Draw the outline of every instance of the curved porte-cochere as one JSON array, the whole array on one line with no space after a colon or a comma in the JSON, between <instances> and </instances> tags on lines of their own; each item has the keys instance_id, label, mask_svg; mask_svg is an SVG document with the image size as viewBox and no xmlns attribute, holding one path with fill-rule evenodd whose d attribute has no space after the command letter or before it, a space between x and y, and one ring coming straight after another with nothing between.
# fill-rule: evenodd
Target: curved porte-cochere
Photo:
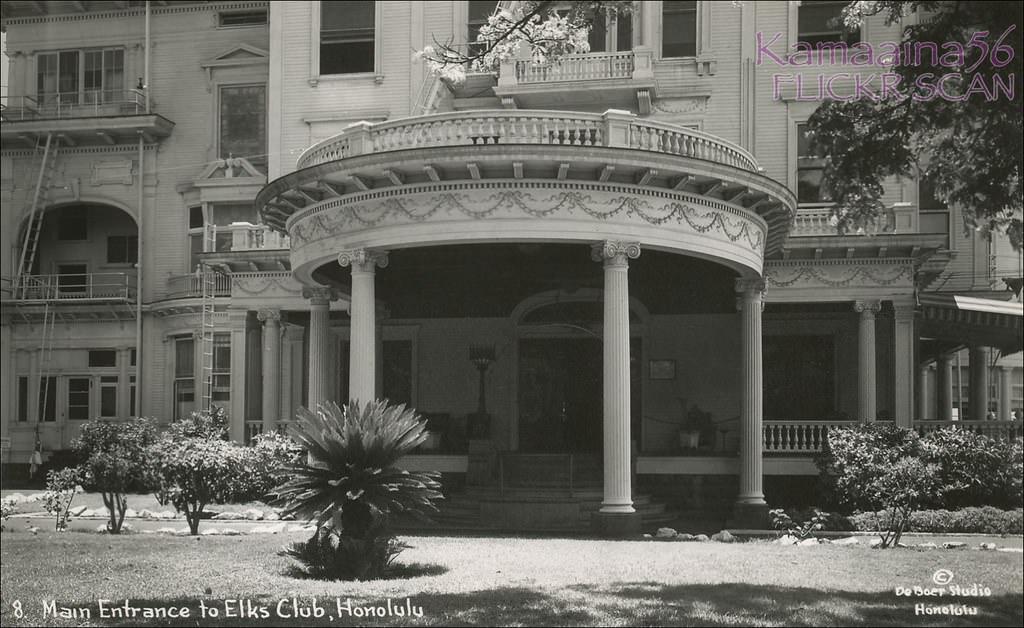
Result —
<instances>
[{"instance_id":1,"label":"curved porte-cochere","mask_svg":"<svg viewBox=\"0 0 1024 628\"><path fill-rule=\"evenodd\" d=\"M270 183L256 199L265 222L290 235L292 266L299 280L310 282L316 269L335 260L339 251L369 247L383 249L494 242L593 242L609 238L634 240L646 248L694 256L721 263L745 275L761 275L765 256L779 249L788 231L796 205L792 193L762 174L754 158L741 148L704 133L611 110L603 114L503 110L448 113L373 124L360 123L307 149L297 162L301 169Z\"/></svg>"}]
</instances>

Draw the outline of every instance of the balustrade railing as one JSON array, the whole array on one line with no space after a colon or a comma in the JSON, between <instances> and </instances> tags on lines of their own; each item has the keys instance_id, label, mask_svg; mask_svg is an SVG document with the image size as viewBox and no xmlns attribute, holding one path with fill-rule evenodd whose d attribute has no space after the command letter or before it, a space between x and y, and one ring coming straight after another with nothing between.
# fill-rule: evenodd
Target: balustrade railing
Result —
<instances>
[{"instance_id":1,"label":"balustrade railing","mask_svg":"<svg viewBox=\"0 0 1024 628\"><path fill-rule=\"evenodd\" d=\"M202 298L202 274L195 273L186 275L172 276L167 279L167 298ZM231 276L215 272L214 277L214 296L231 296Z\"/></svg>"},{"instance_id":2,"label":"balustrade railing","mask_svg":"<svg viewBox=\"0 0 1024 628\"><path fill-rule=\"evenodd\" d=\"M922 436L931 432L942 429L951 429L964 430L994 438L1010 440L1017 439L1024 437L1024 423L1018 421L1004 420L979 421L961 420L942 421L937 420L916 420L913 424L914 429Z\"/></svg>"},{"instance_id":3,"label":"balustrade railing","mask_svg":"<svg viewBox=\"0 0 1024 628\"><path fill-rule=\"evenodd\" d=\"M821 451L826 441L828 430L837 427L848 427L856 424L856 422L839 420L831 421L805 420L765 420L763 424L763 451L767 453L811 453Z\"/></svg>"},{"instance_id":4,"label":"balustrade railing","mask_svg":"<svg viewBox=\"0 0 1024 628\"><path fill-rule=\"evenodd\" d=\"M566 81L576 81L618 79L627 79L632 77L634 70L634 54L631 50L621 52L606 52L566 55L552 62L540 64L527 60L517 60L515 64L515 74L518 84L527 84Z\"/></svg>"},{"instance_id":5,"label":"balustrade railing","mask_svg":"<svg viewBox=\"0 0 1024 628\"><path fill-rule=\"evenodd\" d=\"M130 301L134 299L135 291L135 275L131 273L87 273L75 274L22 275L10 279L12 299L20 301Z\"/></svg>"},{"instance_id":6,"label":"balustrade railing","mask_svg":"<svg viewBox=\"0 0 1024 628\"><path fill-rule=\"evenodd\" d=\"M227 232L231 234L231 251L272 250L288 249L290 245L288 236L275 231L265 225L256 225L245 222L236 222L227 227L217 227L217 233Z\"/></svg>"},{"instance_id":7,"label":"balustrade railing","mask_svg":"<svg viewBox=\"0 0 1024 628\"><path fill-rule=\"evenodd\" d=\"M2 119L8 121L13 121L56 118L76 118L127 115L137 115L146 113L145 91L138 89L92 90L80 92L42 94L34 96L10 96L2 98Z\"/></svg>"},{"instance_id":8,"label":"balustrade railing","mask_svg":"<svg viewBox=\"0 0 1024 628\"><path fill-rule=\"evenodd\" d=\"M349 127L340 134L311 146L298 159L297 168L304 168L359 155L402 150L468 145L521 144L627 148L699 159L756 172L760 170L755 158L743 148L706 133L665 123L640 119L631 113L612 110L602 114L530 110L512 111L489 111L450 112L377 123L360 122Z\"/></svg>"}]
</instances>

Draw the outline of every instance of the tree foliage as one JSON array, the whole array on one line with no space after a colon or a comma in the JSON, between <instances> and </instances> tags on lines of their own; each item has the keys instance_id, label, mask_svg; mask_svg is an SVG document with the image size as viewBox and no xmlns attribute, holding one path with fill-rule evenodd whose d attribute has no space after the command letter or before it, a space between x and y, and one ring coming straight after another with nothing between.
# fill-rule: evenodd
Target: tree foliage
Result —
<instances>
[{"instance_id":1,"label":"tree foliage","mask_svg":"<svg viewBox=\"0 0 1024 628\"><path fill-rule=\"evenodd\" d=\"M120 533L127 507L127 493L147 489L144 481L150 466L149 448L157 439L157 426L153 419L139 418L128 421L93 421L83 424L80 435L73 444L75 451L84 461L80 466L83 484L86 489L100 492L109 515L107 530L112 534Z\"/></svg>"},{"instance_id":2,"label":"tree foliage","mask_svg":"<svg viewBox=\"0 0 1024 628\"><path fill-rule=\"evenodd\" d=\"M968 2L904 2L892 0L850 3L842 14L848 28L857 28L867 16L884 15L888 24L903 23L901 47L935 41L941 54L956 48L955 41L966 51L961 60L954 55L940 57L936 66L926 54L924 63L912 63L903 58L887 71L899 76L900 95L823 103L809 120L809 130L818 146L828 155L824 182L836 204L835 218L841 231L872 231L883 210L883 182L888 176L922 176L933 182L936 198L962 209L965 231L977 230L987 237L996 232L1005 232L1014 248L1021 249L1022 225L1021 166L1024 159L1021 84L1022 53L1021 2L976 1ZM994 88L999 82L1016 85L1011 95ZM942 81L942 93L932 88L940 76L956 75ZM927 11L916 20L904 19L916 10Z\"/></svg>"},{"instance_id":3,"label":"tree foliage","mask_svg":"<svg viewBox=\"0 0 1024 628\"><path fill-rule=\"evenodd\" d=\"M44 506L47 511L55 516L55 530L59 532L67 530L67 525L70 519L70 509L79 484L81 480L80 470L76 467L68 467L58 470L51 470L47 474L46 490L44 494Z\"/></svg>"},{"instance_id":4,"label":"tree foliage","mask_svg":"<svg viewBox=\"0 0 1024 628\"><path fill-rule=\"evenodd\" d=\"M633 11L633 0L605 1L579 0L568 3L558 3L548 0L539 1L527 0L510 9L498 8L481 28L473 46L456 46L451 39L443 43L436 41L415 54L426 61L429 69L451 83L458 83L463 80L467 69L478 72L496 73L501 63L524 54L534 63L545 63L566 54L590 52L588 37L594 18L603 19L606 14L627 14Z\"/></svg>"},{"instance_id":5,"label":"tree foliage","mask_svg":"<svg viewBox=\"0 0 1024 628\"><path fill-rule=\"evenodd\" d=\"M363 405L354 401L342 408L333 403L324 404L318 414L302 409L293 428L292 438L307 452L307 458L285 467L291 478L272 493L276 502L284 505L282 516L293 515L313 521L318 529L313 538L290 549L288 553L306 564L313 572L332 574L337 577L362 578L380 577L401 547L390 532L389 520L393 514L404 513L424 517L426 512L436 510L433 502L441 497L436 473L414 473L399 468L396 462L426 440L425 421L403 405L390 405L385 401L373 401Z\"/></svg>"}]
</instances>

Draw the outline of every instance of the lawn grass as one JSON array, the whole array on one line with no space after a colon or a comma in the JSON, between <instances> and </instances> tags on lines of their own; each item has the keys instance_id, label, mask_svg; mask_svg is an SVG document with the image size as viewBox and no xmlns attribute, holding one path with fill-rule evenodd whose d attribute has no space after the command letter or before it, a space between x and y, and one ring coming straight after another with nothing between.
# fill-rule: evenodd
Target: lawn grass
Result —
<instances>
[{"instance_id":1,"label":"lawn grass","mask_svg":"<svg viewBox=\"0 0 1024 628\"><path fill-rule=\"evenodd\" d=\"M322 582L297 576L290 560L276 554L285 544L305 538L302 534L249 537L171 537L152 535L111 536L79 533L4 532L0 552L3 625L504 625L778 625L1022 625L1022 554L971 550L885 550L832 546L798 547L759 543L727 544L508 538L402 537L414 547L401 555L403 578L372 582ZM989 586L992 595L979 599L938 599L896 596L896 587L935 587L931 576L940 568L954 572L953 584ZM99 598L150 608L189 607L192 616L186 620L100 619L97 602ZM338 614L337 604L404 606L407 597L423 617L358 617ZM968 617L914 616L917 603L977 605L980 615ZM226 599L249 600L254 608L267 608L268 618L224 618ZM43 618L43 604L52 600L61 606L90 608L91 619ZM326 612L321 618L294 618L278 615L277 604L284 599L282 610L290 610L292 598L305 610L315 603ZM221 611L218 617L199 618L201 603ZM25 613L19 620L11 610L16 600Z\"/></svg>"}]
</instances>

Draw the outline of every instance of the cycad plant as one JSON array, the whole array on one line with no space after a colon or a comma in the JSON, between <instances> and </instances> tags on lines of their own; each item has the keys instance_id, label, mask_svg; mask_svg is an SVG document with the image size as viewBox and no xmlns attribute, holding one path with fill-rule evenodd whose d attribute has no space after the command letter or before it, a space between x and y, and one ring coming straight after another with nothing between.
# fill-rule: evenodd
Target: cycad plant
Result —
<instances>
[{"instance_id":1,"label":"cycad plant","mask_svg":"<svg viewBox=\"0 0 1024 628\"><path fill-rule=\"evenodd\" d=\"M323 403L316 414L302 408L292 429L292 438L306 450L306 460L286 466L289 479L270 494L275 502L283 505L282 514L312 521L318 529L309 541L294 545L285 552L303 562L312 576L350 579L380 578L397 553L404 549L391 532L389 521L392 514L406 513L425 519L427 511L436 511L434 501L442 498L437 473L414 473L398 468L396 462L426 440L425 421L403 405L391 405L385 400L361 404L353 400L342 409L334 402Z\"/></svg>"}]
</instances>

